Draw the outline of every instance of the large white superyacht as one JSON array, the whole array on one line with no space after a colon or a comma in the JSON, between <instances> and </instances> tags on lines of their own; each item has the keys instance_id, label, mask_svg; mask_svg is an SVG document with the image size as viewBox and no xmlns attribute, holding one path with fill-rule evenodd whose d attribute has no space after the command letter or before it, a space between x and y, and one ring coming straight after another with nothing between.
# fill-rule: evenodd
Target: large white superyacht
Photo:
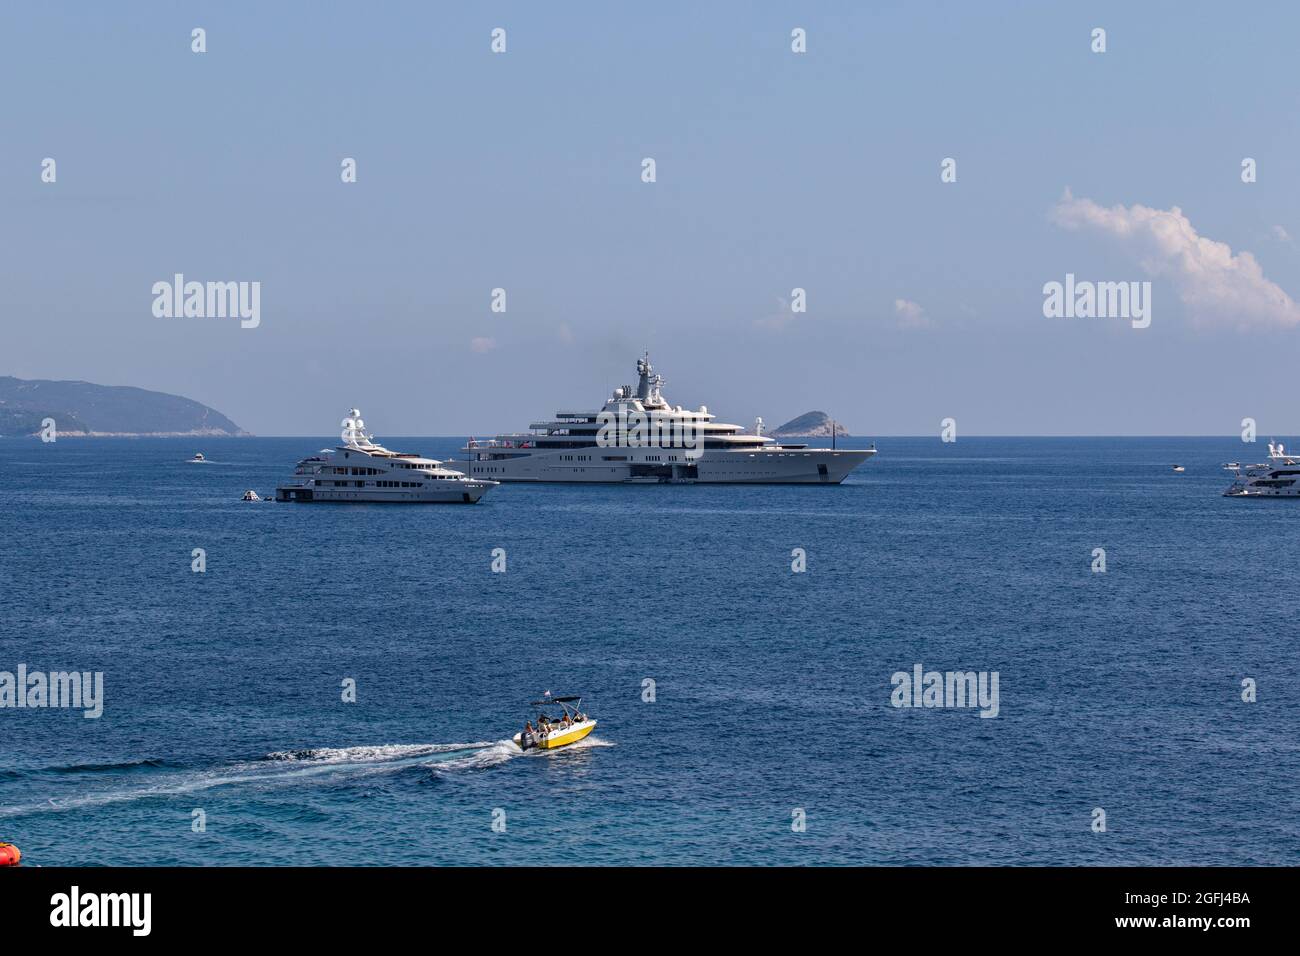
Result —
<instances>
[{"instance_id":1,"label":"large white superyacht","mask_svg":"<svg viewBox=\"0 0 1300 956\"><path fill-rule=\"evenodd\" d=\"M282 502L475 503L499 482L469 477L460 472L443 467L443 462L411 453L394 452L375 442L366 431L359 410L354 407L343 420L342 443L335 449L323 449L319 454L299 461L292 478L276 488L276 500Z\"/></svg>"},{"instance_id":2,"label":"large white superyacht","mask_svg":"<svg viewBox=\"0 0 1300 956\"><path fill-rule=\"evenodd\" d=\"M717 422L705 405L694 411L671 405L662 396L663 377L655 373L647 355L637 362L639 385L618 387L599 411L559 411L554 420L532 424L529 432L502 435L490 440L469 440L462 450L467 460L457 462L471 477L506 482L627 482L839 484L857 466L877 452L874 447L862 449L812 448L802 444L784 444L761 434L761 418L751 434L741 426Z\"/></svg>"}]
</instances>

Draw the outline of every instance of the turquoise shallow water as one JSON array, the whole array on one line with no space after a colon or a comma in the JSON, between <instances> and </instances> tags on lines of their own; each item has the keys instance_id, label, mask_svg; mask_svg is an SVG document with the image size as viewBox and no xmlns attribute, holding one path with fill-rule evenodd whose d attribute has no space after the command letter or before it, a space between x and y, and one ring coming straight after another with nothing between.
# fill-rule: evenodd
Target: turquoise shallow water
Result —
<instances>
[{"instance_id":1,"label":"turquoise shallow water","mask_svg":"<svg viewBox=\"0 0 1300 956\"><path fill-rule=\"evenodd\" d=\"M1300 502L1224 500L1223 460L1259 457L1231 439L963 439L949 446L930 438L880 440L880 454L839 487L502 486L477 507L315 506L240 503L245 488L263 492L329 439L0 441L0 570L8 598L0 634L0 669L103 671L106 703L97 721L70 710L0 709L0 833L36 864L366 863L1295 864L1300 858L1296 535ZM1001 713L891 707L891 675L919 663L927 669L998 671ZM600 725L588 747L519 757L501 743L530 715L524 703L543 691L581 692ZM393 439L394 447L450 457L458 439ZM807 550L808 573L790 572L793 548ZM1242 678L1258 681L1258 702L1240 701ZM492 549L506 549L507 573L490 572ZM1089 571L1095 547L1107 550L1107 573ZM191 572L191 549L206 549L207 572ZM1095 807L1106 810L1107 833L1090 831ZM341 701L343 679L357 681L357 703ZM193 810L204 811L206 832L192 832ZM655 702L643 702L644 680L655 681ZM199 449L211 464L185 463Z\"/></svg>"}]
</instances>

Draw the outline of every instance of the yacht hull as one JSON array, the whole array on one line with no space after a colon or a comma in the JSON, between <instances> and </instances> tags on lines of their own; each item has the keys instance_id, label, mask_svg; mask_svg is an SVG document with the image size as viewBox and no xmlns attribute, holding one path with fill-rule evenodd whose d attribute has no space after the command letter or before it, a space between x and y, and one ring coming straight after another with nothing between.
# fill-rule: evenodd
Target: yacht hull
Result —
<instances>
[{"instance_id":1,"label":"yacht hull","mask_svg":"<svg viewBox=\"0 0 1300 956\"><path fill-rule=\"evenodd\" d=\"M472 478L511 482L606 483L792 484L840 484L852 470L876 453L874 449L707 452L691 463L664 462L673 449L636 449L644 454L608 455L611 451L626 452L630 450L591 448L580 454L540 451L518 457L460 461L454 464Z\"/></svg>"},{"instance_id":2,"label":"yacht hull","mask_svg":"<svg viewBox=\"0 0 1300 956\"><path fill-rule=\"evenodd\" d=\"M330 488L284 486L276 488L276 501L300 503L371 503L394 504L473 504L478 502L495 483L448 482L459 486L451 489L421 490L393 489L334 490Z\"/></svg>"}]
</instances>

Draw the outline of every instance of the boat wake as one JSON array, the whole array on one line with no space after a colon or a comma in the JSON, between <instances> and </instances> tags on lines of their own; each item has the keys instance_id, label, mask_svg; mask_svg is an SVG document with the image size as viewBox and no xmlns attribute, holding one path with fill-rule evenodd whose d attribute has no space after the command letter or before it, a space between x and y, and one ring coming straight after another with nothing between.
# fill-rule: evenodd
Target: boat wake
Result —
<instances>
[{"instance_id":1,"label":"boat wake","mask_svg":"<svg viewBox=\"0 0 1300 956\"><path fill-rule=\"evenodd\" d=\"M203 770L180 770L157 763L157 781L140 786L140 769L131 771L133 786L113 785L122 778L117 774L88 791L26 804L0 806L0 818L66 812L140 800L173 798L225 787L268 789L297 785L325 785L380 774L392 774L413 769L442 776L494 766L523 755L511 740L456 743L394 744L272 752L254 760ZM152 762L142 761L139 766L147 767Z\"/></svg>"},{"instance_id":2,"label":"boat wake","mask_svg":"<svg viewBox=\"0 0 1300 956\"><path fill-rule=\"evenodd\" d=\"M512 741L507 739L487 745L476 751L429 765L430 769L439 776L454 774L463 771L484 769L504 763L514 758L525 755Z\"/></svg>"},{"instance_id":3,"label":"boat wake","mask_svg":"<svg viewBox=\"0 0 1300 956\"><path fill-rule=\"evenodd\" d=\"M268 761L307 762L332 764L366 762L379 762L400 759L409 759L468 750L482 749L494 746L490 741L458 744L397 744L343 748L321 748L304 750L275 752L267 755L263 759Z\"/></svg>"},{"instance_id":4,"label":"boat wake","mask_svg":"<svg viewBox=\"0 0 1300 956\"><path fill-rule=\"evenodd\" d=\"M569 753L595 748L616 746L613 742L590 736L576 742L554 750L531 749L525 753L510 739L500 740L477 751L452 759L429 765L436 775L451 774L462 771L488 768L519 757L530 759L558 759Z\"/></svg>"}]
</instances>

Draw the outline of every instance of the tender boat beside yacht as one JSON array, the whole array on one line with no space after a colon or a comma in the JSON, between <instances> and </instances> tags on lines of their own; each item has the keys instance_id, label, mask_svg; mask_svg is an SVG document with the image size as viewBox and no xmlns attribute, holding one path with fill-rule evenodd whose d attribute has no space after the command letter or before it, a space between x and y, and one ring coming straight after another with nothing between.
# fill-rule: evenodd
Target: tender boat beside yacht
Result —
<instances>
[{"instance_id":1,"label":"tender boat beside yacht","mask_svg":"<svg viewBox=\"0 0 1300 956\"><path fill-rule=\"evenodd\" d=\"M475 503L499 482L468 477L461 472L443 467L443 462L416 454L395 452L375 442L367 432L359 411L354 407L343 421L342 444L299 461L292 478L277 487L275 500L282 502L403 503Z\"/></svg>"}]
</instances>

